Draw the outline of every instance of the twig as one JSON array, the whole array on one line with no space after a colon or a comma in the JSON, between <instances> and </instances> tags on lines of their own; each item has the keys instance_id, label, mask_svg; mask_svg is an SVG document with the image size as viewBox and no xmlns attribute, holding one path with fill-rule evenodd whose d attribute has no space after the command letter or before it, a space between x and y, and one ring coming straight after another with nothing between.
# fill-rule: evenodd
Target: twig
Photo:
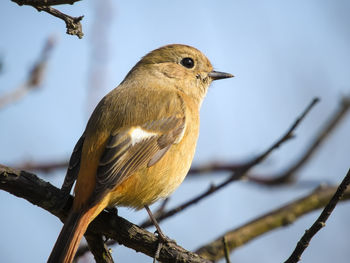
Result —
<instances>
[{"instance_id":1,"label":"twig","mask_svg":"<svg viewBox=\"0 0 350 263\"><path fill-rule=\"evenodd\" d=\"M345 177L337 189L337 190L320 215L311 227L307 230L306 230L304 234L297 244L296 248L291 255L284 263L295 263L299 261L303 252L308 246L311 240L314 236L320 229L324 227L327 220L336 206L338 202L342 197L347 187L350 183L350 168Z\"/></svg>"},{"instance_id":2,"label":"twig","mask_svg":"<svg viewBox=\"0 0 350 263\"><path fill-rule=\"evenodd\" d=\"M66 32L67 34L74 35L81 39L83 36L82 26L80 22L83 18L85 16L73 17L63 13L56 9L51 7L50 5L71 4L81 0L42 0L43 1L35 0L30 1L28 0L11 0L14 2L20 5L27 5L31 6L39 11L43 11L63 20L66 24L67 31Z\"/></svg>"},{"instance_id":3,"label":"twig","mask_svg":"<svg viewBox=\"0 0 350 263\"><path fill-rule=\"evenodd\" d=\"M200 175L200 177L203 173L218 172L234 172L243 168L246 167L248 162L234 163L233 163L214 162L209 164L198 166L192 166L188 173L187 178L190 176L195 176Z\"/></svg>"},{"instance_id":4,"label":"twig","mask_svg":"<svg viewBox=\"0 0 350 263\"><path fill-rule=\"evenodd\" d=\"M251 182L261 185L271 186L275 186L292 182L295 176L297 171L307 163L315 152L319 149L319 147L332 132L346 115L346 114L350 108L350 97L343 97L339 107L336 111L329 119L326 123L324 127L320 131L315 138L308 147L298 160L288 167L281 172L273 176L268 177L264 176L252 175L248 175L246 178Z\"/></svg>"},{"instance_id":5,"label":"twig","mask_svg":"<svg viewBox=\"0 0 350 263\"><path fill-rule=\"evenodd\" d=\"M230 258L230 256L228 246L226 240L226 236L222 236L224 237L222 239L224 252L226 263L231 263Z\"/></svg>"},{"instance_id":6,"label":"twig","mask_svg":"<svg viewBox=\"0 0 350 263\"><path fill-rule=\"evenodd\" d=\"M62 169L67 169L68 165L68 160L64 160L62 161L53 162L41 163L31 162L27 161L23 163L18 165L14 165L15 168L21 170L38 171L44 173L49 173L53 171L53 170Z\"/></svg>"},{"instance_id":7,"label":"twig","mask_svg":"<svg viewBox=\"0 0 350 263\"><path fill-rule=\"evenodd\" d=\"M62 209L62 198L60 190L49 183L42 180L35 175L24 171L15 170L5 166L0 165L0 189L4 190L18 197L23 198L32 203L46 210L64 221L68 214L74 197L70 196L67 204ZM119 243L150 256L153 257L158 245L158 237L152 233L139 227L116 215L103 211L90 225L86 234L93 233L104 236L115 240ZM159 259L162 262L174 262L175 260L180 263L195 262L210 262L195 254L173 243L163 244Z\"/></svg>"},{"instance_id":8,"label":"twig","mask_svg":"<svg viewBox=\"0 0 350 263\"><path fill-rule=\"evenodd\" d=\"M196 253L207 259L216 261L224 257L222 238L225 236L228 247L231 252L258 237L277 228L284 227L291 224L304 215L321 208L325 206L335 192L337 188L336 186L320 186L311 193L301 198L265 214L255 219L225 233L220 236L213 241L197 249ZM350 199L350 188L345 193L343 201Z\"/></svg>"},{"instance_id":9,"label":"twig","mask_svg":"<svg viewBox=\"0 0 350 263\"><path fill-rule=\"evenodd\" d=\"M83 18L85 16L73 17L65 14L54 8L47 6L32 6L35 8L39 11L44 11L54 16L63 20L66 24L67 31L66 32L67 34L74 35L81 39L84 35L82 31L82 26L80 22Z\"/></svg>"},{"instance_id":10,"label":"twig","mask_svg":"<svg viewBox=\"0 0 350 263\"><path fill-rule=\"evenodd\" d=\"M260 155L254 159L247 163L247 165L243 167L239 170L234 173L226 180L220 184L211 186L208 190L184 203L168 211L157 217L158 222L163 220L183 210L214 193L226 186L232 182L241 179L251 168L264 160L271 152L279 147L279 146L293 137L293 133L294 131L302 120L307 114L311 109L319 100L318 98L314 98L308 106L283 136L264 152ZM147 227L151 224L142 224L141 227Z\"/></svg>"},{"instance_id":11,"label":"twig","mask_svg":"<svg viewBox=\"0 0 350 263\"><path fill-rule=\"evenodd\" d=\"M55 45L56 41L54 37L49 37L45 44L38 60L33 66L29 73L27 80L23 83L16 89L11 92L0 97L0 109L20 99L26 95L29 91L34 90L39 88L43 81L47 66L47 63L53 48Z\"/></svg>"}]
</instances>

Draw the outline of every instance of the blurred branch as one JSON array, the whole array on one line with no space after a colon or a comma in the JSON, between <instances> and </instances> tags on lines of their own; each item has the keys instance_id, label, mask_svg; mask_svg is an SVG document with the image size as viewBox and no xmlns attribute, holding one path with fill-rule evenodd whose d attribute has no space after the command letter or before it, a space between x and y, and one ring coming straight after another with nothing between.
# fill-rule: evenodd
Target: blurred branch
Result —
<instances>
[{"instance_id":1,"label":"blurred branch","mask_svg":"<svg viewBox=\"0 0 350 263\"><path fill-rule=\"evenodd\" d=\"M16 89L11 92L0 97L0 108L2 108L9 104L13 103L18 100L25 96L29 91L34 90L39 88L43 81L45 73L46 73L47 63L52 51L53 47L55 46L56 42L55 38L51 36L47 40L45 44L38 60L33 66L29 73L28 79Z\"/></svg>"},{"instance_id":2,"label":"blurred branch","mask_svg":"<svg viewBox=\"0 0 350 263\"><path fill-rule=\"evenodd\" d=\"M321 186L309 194L303 197L277 209L247 223L235 229L228 231L213 241L196 250L199 255L210 260L218 260L224 256L224 251L222 239L225 236L228 247L231 252L237 248L258 237L277 228L286 226L292 223L302 216L325 206L336 190L338 188L334 186ZM350 199L350 188L345 193L343 201Z\"/></svg>"},{"instance_id":3,"label":"blurred branch","mask_svg":"<svg viewBox=\"0 0 350 263\"><path fill-rule=\"evenodd\" d=\"M83 18L85 16L73 17L63 13L56 9L51 7L50 5L71 4L81 0L66 0L68 1L60 0L41 0L43 1L35 0L30 1L22 0L10 0L21 6L22 5L27 5L31 6L39 11L43 11L63 20L66 24L67 31L66 32L67 34L74 35L81 39L83 37L82 26L80 22Z\"/></svg>"},{"instance_id":4,"label":"blurred branch","mask_svg":"<svg viewBox=\"0 0 350 263\"><path fill-rule=\"evenodd\" d=\"M35 205L41 207L64 221L68 214L74 197L70 196L67 204L63 206L62 201L63 199L59 189L39 178L35 175L24 171L15 170L5 166L0 165L0 189L4 190L18 197L23 198ZM153 257L159 242L157 236L145 230L114 214L104 211L90 224L86 234L89 238L90 233L94 234L103 235L109 238L114 239L119 243L150 256ZM173 243L163 244L159 259L162 262L192 262L210 262L195 254Z\"/></svg>"},{"instance_id":5,"label":"blurred branch","mask_svg":"<svg viewBox=\"0 0 350 263\"><path fill-rule=\"evenodd\" d=\"M204 173L224 172L234 172L243 168L246 167L248 162L232 163L213 162L211 163L203 165L193 166L190 169L187 176L194 176L201 175Z\"/></svg>"},{"instance_id":6,"label":"blurred branch","mask_svg":"<svg viewBox=\"0 0 350 263\"><path fill-rule=\"evenodd\" d=\"M293 132L311 109L319 100L318 98L314 98L313 100L282 137L273 144L273 145L260 155L247 163L247 164L240 169L233 173L228 179L221 183L217 185L213 185L207 190L201 194L174 208L156 217L158 222L170 217L179 212L200 201L221 189L229 184L242 178L250 169L264 160L271 152L279 147L294 136ZM151 225L150 221L145 221L140 227L147 227Z\"/></svg>"},{"instance_id":7,"label":"blurred branch","mask_svg":"<svg viewBox=\"0 0 350 263\"><path fill-rule=\"evenodd\" d=\"M304 250L308 247L309 243L313 237L320 229L324 227L327 220L333 211L338 202L343 196L347 188L350 183L350 168L347 174L337 189L331 200L327 204L321 214L310 228L307 230L305 232L301 239L299 240L295 249L289 258L284 263L295 263L299 261Z\"/></svg>"},{"instance_id":8,"label":"blurred branch","mask_svg":"<svg viewBox=\"0 0 350 263\"><path fill-rule=\"evenodd\" d=\"M87 112L91 112L99 102L99 98L101 98L106 91L110 60L112 56L110 55L111 45L111 39L110 28L113 23L113 19L116 17L115 10L115 1L111 0L105 0L103 1L94 1L92 9L94 18L89 32L91 37L89 37L90 51L90 59L88 67L87 94Z\"/></svg>"},{"instance_id":9,"label":"blurred branch","mask_svg":"<svg viewBox=\"0 0 350 263\"><path fill-rule=\"evenodd\" d=\"M60 169L67 169L68 165L68 160L63 160L65 161L49 162L46 163L42 162L33 162L27 161L23 163L18 165L14 165L15 168L21 170L37 171L40 172L45 173L49 173L55 170Z\"/></svg>"},{"instance_id":10,"label":"blurred branch","mask_svg":"<svg viewBox=\"0 0 350 263\"><path fill-rule=\"evenodd\" d=\"M307 163L320 146L326 139L335 129L344 117L350 108L350 97L343 97L339 107L328 120L325 125L316 136L305 151L297 161L296 161L283 171L273 176L268 177L264 176L252 175L248 175L246 178L250 181L262 185L270 186L274 186L291 183L295 180L296 172Z\"/></svg>"}]
</instances>

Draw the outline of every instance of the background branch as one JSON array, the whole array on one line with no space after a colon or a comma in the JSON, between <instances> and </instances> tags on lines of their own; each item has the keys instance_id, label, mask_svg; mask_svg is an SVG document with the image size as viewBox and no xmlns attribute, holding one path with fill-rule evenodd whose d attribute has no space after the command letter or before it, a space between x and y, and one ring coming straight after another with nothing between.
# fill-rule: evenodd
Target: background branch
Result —
<instances>
[{"instance_id":1,"label":"background branch","mask_svg":"<svg viewBox=\"0 0 350 263\"><path fill-rule=\"evenodd\" d=\"M0 97L0 108L3 108L8 105L17 101L25 96L30 91L38 89L41 85L43 81L47 68L47 64L53 49L56 43L56 39L52 36L47 39L38 59L36 63L32 67L29 73L27 80L23 83L17 88L11 92Z\"/></svg>"},{"instance_id":2,"label":"background branch","mask_svg":"<svg viewBox=\"0 0 350 263\"><path fill-rule=\"evenodd\" d=\"M247 178L250 182L256 183L262 185L271 186L275 186L290 183L295 181L295 177L297 172L301 168L310 160L314 153L318 150L321 145L329 136L342 121L346 115L350 107L350 97L343 97L338 108L328 120L324 126L316 136L310 144L302 155L293 163L283 171L270 177L254 175L248 175Z\"/></svg>"},{"instance_id":3,"label":"background branch","mask_svg":"<svg viewBox=\"0 0 350 263\"><path fill-rule=\"evenodd\" d=\"M237 248L258 237L277 228L289 225L302 216L313 211L324 207L337 189L335 186L321 186L309 194L303 197L255 219L239 227L225 233L213 241L197 249L196 253L210 260L218 260L224 256L224 249L222 240L224 236L228 247L231 252ZM344 195L343 201L350 199L350 190L348 189Z\"/></svg>"}]
</instances>

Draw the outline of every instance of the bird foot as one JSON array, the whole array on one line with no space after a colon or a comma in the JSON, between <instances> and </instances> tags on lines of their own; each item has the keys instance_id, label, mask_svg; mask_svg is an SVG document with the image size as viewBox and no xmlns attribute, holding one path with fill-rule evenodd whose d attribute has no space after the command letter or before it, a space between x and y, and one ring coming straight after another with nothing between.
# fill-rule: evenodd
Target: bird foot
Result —
<instances>
[{"instance_id":1,"label":"bird foot","mask_svg":"<svg viewBox=\"0 0 350 263\"><path fill-rule=\"evenodd\" d=\"M154 256L154 258L153 263L156 263L160 256L160 252L164 244L165 245L172 244L177 245L176 241L172 239L171 239L163 234L163 233L156 230L155 233L156 234L158 235L158 244L156 252Z\"/></svg>"}]
</instances>

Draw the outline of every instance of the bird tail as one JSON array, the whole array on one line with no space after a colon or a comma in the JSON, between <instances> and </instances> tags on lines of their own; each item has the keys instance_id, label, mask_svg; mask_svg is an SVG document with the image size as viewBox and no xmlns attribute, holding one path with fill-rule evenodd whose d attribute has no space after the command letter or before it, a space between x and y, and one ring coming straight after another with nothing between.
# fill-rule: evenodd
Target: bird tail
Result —
<instances>
[{"instance_id":1,"label":"bird tail","mask_svg":"<svg viewBox=\"0 0 350 263\"><path fill-rule=\"evenodd\" d=\"M81 240L89 224L92 220L95 209L91 209L85 212L78 212L72 211L65 222L53 249L47 262L48 263L71 263L73 260Z\"/></svg>"}]
</instances>

